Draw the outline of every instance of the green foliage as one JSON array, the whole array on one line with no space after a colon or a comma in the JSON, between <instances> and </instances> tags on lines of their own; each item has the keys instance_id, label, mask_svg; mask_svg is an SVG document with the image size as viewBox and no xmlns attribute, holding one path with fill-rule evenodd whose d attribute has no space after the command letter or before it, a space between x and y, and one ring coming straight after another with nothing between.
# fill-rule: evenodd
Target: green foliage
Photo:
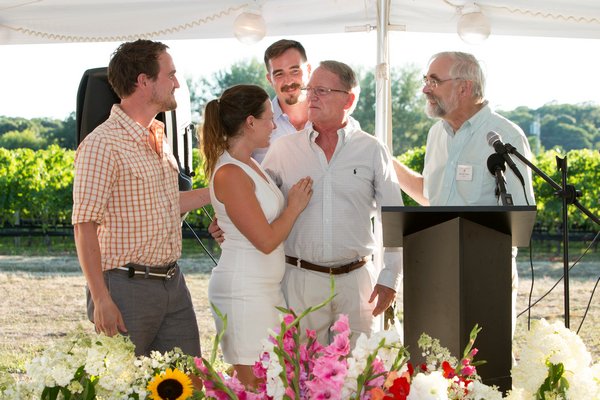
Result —
<instances>
[{"instance_id":1,"label":"green foliage","mask_svg":"<svg viewBox=\"0 0 600 400\"><path fill-rule=\"evenodd\" d=\"M425 149L425 145L421 147L415 148L409 150L405 152L401 155L397 157L399 161L407 166L414 171L422 172L424 167ZM405 193L403 191L403 199L405 206L416 206L419 204L411 198Z\"/></svg>"},{"instance_id":2,"label":"green foliage","mask_svg":"<svg viewBox=\"0 0 600 400\"><path fill-rule=\"evenodd\" d=\"M424 114L425 100L420 91L422 85L419 68L412 66L408 66L401 69L395 68L390 71L392 98L392 125L393 149L390 149L393 154L401 154L412 148L425 145L428 130L434 122ZM364 71L357 69L360 81L361 92L359 97L359 101L353 115L360 123L363 130L370 133L375 133L375 105L376 83L373 71Z\"/></svg>"},{"instance_id":3,"label":"green foliage","mask_svg":"<svg viewBox=\"0 0 600 400\"><path fill-rule=\"evenodd\" d=\"M540 123L541 147L547 149L560 148L566 151L577 149L592 148L600 149L600 107L590 103L583 103L578 105L549 103L537 109L531 109L522 106L508 112L498 111L503 115L521 127L528 136L533 136L532 125L537 118ZM536 150L536 145L531 147Z\"/></svg>"},{"instance_id":4,"label":"green foliage","mask_svg":"<svg viewBox=\"0 0 600 400\"><path fill-rule=\"evenodd\" d=\"M19 149L11 151L0 149L0 171L8 173L0 178L0 188L3 194L0 198L3 206L0 212L0 224L17 223L21 220L33 221L45 228L57 225L69 224L72 208L72 192L74 152L60 148L56 145L51 145L48 149L35 151L28 149Z\"/></svg>"},{"instance_id":5,"label":"green foliage","mask_svg":"<svg viewBox=\"0 0 600 400\"><path fill-rule=\"evenodd\" d=\"M548 370L548 376L535 394L535 400L565 399L567 398L567 391L569 387L568 381L564 375L564 366L562 363L554 364L547 362Z\"/></svg>"},{"instance_id":6,"label":"green foliage","mask_svg":"<svg viewBox=\"0 0 600 400\"><path fill-rule=\"evenodd\" d=\"M27 148L35 150L44 149L53 144L56 144L62 147L72 149L76 149L76 124L75 113L73 112L63 121L57 119L43 118L36 118L29 120L21 118L0 117L0 146L8 149Z\"/></svg>"},{"instance_id":7,"label":"green foliage","mask_svg":"<svg viewBox=\"0 0 600 400\"><path fill-rule=\"evenodd\" d=\"M577 200L596 216L600 215L600 205L598 201L600 197L600 156L597 152L587 149L570 151L567 155L567 184L572 185L583 194ZM537 224L551 232L561 232L561 225L562 199L554 194L555 190L540 177L534 174L533 179L533 185L538 210L537 219ZM552 149L540 155L533 163L560 186L562 183L561 172L557 167L557 157L565 158ZM570 229L588 230L597 230L597 226L586 216L571 204L568 208L568 216Z\"/></svg>"},{"instance_id":8,"label":"green foliage","mask_svg":"<svg viewBox=\"0 0 600 400\"><path fill-rule=\"evenodd\" d=\"M38 133L31 129L28 128L22 131L10 131L0 136L0 147L7 149L15 149L26 148L36 150L42 149L46 145L46 141L44 138L40 137Z\"/></svg>"},{"instance_id":9,"label":"green foliage","mask_svg":"<svg viewBox=\"0 0 600 400\"><path fill-rule=\"evenodd\" d=\"M238 84L255 84L264 88L269 94L269 96L274 96L274 92L266 78L266 72L264 64L253 57L253 59L239 61L230 66L230 68L221 70L215 73L210 78L202 78L198 80L187 79L188 86L190 91L191 101L191 107L193 111L193 121L197 122L201 120L204 108L206 103L214 98L218 98L225 89Z\"/></svg>"}]
</instances>

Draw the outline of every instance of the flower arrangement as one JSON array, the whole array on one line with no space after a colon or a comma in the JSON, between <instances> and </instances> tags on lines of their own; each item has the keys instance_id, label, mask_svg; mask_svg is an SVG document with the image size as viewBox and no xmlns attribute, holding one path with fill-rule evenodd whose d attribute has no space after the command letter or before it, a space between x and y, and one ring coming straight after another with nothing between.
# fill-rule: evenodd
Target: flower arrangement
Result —
<instances>
[{"instance_id":1,"label":"flower arrangement","mask_svg":"<svg viewBox=\"0 0 600 400\"><path fill-rule=\"evenodd\" d=\"M350 331L347 317L342 314L332 328L335 334L333 342L326 347L318 342L313 331L306 330L306 340L301 340L300 323L303 316L324 304L306 310L298 316L290 310L282 309L282 322L264 342L264 351L254 367L254 372L263 381L256 389L247 389L236 378L214 368L220 336L216 337L209 358L195 358L182 354L178 349L162 354L155 352L149 357L135 357L133 343L123 336L109 337L77 331L52 345L28 365L26 378L17 382L7 374L0 374L0 399L65 399L80 400L103 399L127 399L182 400L186 399L295 400L313 399L398 400L498 400L504 398L496 388L483 385L475 368L482 363L474 360L477 350L474 345L480 327L474 328L460 360L454 357L435 339L423 334L417 343L425 358L424 364L413 366L396 330L382 331L368 337L361 335L352 350L350 346ZM520 353L520 362L512 371L514 389L504 399L511 400L600 400L600 364L591 365L591 357L579 337L558 322L551 324L543 320L535 322ZM197 375L204 380L204 389L192 385L189 375Z\"/></svg>"},{"instance_id":2,"label":"flower arrangement","mask_svg":"<svg viewBox=\"0 0 600 400\"><path fill-rule=\"evenodd\" d=\"M448 399L481 400L495 400L503 397L496 388L485 386L475 371L478 363L472 361L477 351L473 346L480 328L476 326L471 333L469 342L460 361L454 358L435 340L426 335L422 336L418 346L427 354L427 362L416 369L408 362L409 355L395 330L381 331L369 337L363 334L358 338L354 349L350 349L350 331L347 316L341 315L336 323L331 328L335 335L331 344L324 346L318 342L314 331L306 330L306 340L301 341L299 331L300 322L305 315L325 305L333 298L333 293L330 298L321 304L305 311L299 316L289 309L279 309L283 314L281 325L263 343L265 350L254 367L254 374L264 382L254 390L248 390L234 377L227 377L213 370L211 360L196 358L199 375L204 379L207 399L250 399L314 400L329 399L383 400L444 400Z\"/></svg>"},{"instance_id":3,"label":"flower arrangement","mask_svg":"<svg viewBox=\"0 0 600 400\"><path fill-rule=\"evenodd\" d=\"M55 342L27 365L27 375L24 380L17 382L10 379L10 375L4 375L0 380L0 398L5 399L41 399L45 400L64 399L81 400L104 399L123 399L140 400L148 397L156 399L176 399L181 400L189 398L192 392L190 379L186 374L194 372L193 358L183 354L178 348L163 354L156 352L151 353L150 357L135 356L133 343L126 337L119 335L110 338L102 334L91 334L79 329L65 338ZM172 397L177 391L181 392L180 396ZM159 396L161 391L170 395Z\"/></svg>"},{"instance_id":4,"label":"flower arrangement","mask_svg":"<svg viewBox=\"0 0 600 400\"><path fill-rule=\"evenodd\" d=\"M519 364L512 369L513 386L516 388L510 392L507 399L514 400L586 399L600 400L600 363L592 364L592 358L579 336L565 327L563 323L558 321L550 324L545 319L533 322L531 330L527 333L524 346L521 350Z\"/></svg>"}]
</instances>

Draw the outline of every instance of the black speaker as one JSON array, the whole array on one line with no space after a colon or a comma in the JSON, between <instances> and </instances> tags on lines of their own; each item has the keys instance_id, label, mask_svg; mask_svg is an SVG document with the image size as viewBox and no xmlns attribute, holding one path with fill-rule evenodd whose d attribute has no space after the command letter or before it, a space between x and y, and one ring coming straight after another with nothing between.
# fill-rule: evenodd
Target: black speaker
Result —
<instances>
[{"instance_id":1,"label":"black speaker","mask_svg":"<svg viewBox=\"0 0 600 400\"><path fill-rule=\"evenodd\" d=\"M89 133L108 118L113 105L121 101L108 82L107 67L102 67L86 70L83 75L77 93L76 117L77 133L77 146L81 143ZM179 165L179 187L181 191L191 190L192 186L191 178L194 174L192 163L192 138L195 133L194 126L191 121L191 108L189 90L185 80L180 80L180 87L174 92L178 106L176 110L160 113L155 117L164 123L168 142Z\"/></svg>"}]
</instances>

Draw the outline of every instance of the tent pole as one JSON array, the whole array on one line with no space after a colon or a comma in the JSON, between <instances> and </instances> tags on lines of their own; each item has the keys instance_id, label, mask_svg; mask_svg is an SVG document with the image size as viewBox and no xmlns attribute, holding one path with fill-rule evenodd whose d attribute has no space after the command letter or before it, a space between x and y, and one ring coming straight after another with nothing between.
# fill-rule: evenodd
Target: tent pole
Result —
<instances>
[{"instance_id":1,"label":"tent pole","mask_svg":"<svg viewBox=\"0 0 600 400\"><path fill-rule=\"evenodd\" d=\"M383 141L388 147L393 154L392 139L391 98L391 89L389 59L389 48L388 35L390 8L390 0L378 0L377 5L378 16L377 21L377 62L375 74L376 85L375 130L376 137Z\"/></svg>"}]
</instances>

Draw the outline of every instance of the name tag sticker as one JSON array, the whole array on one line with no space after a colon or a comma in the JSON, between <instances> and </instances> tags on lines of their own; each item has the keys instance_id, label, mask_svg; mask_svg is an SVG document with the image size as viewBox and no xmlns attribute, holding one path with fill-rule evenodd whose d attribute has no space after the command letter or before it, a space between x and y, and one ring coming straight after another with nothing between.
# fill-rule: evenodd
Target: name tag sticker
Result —
<instances>
[{"instance_id":1,"label":"name tag sticker","mask_svg":"<svg viewBox=\"0 0 600 400\"><path fill-rule=\"evenodd\" d=\"M458 165L457 167L456 180L459 181L472 181L473 175L473 167L470 165Z\"/></svg>"}]
</instances>

